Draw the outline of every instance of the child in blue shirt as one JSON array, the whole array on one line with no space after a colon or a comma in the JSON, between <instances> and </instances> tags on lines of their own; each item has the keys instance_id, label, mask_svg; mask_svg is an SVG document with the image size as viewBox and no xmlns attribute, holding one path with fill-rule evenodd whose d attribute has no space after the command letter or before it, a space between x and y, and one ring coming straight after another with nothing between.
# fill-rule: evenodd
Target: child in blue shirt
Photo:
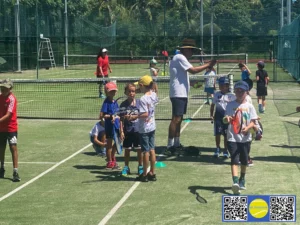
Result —
<instances>
[{"instance_id":1,"label":"child in blue shirt","mask_svg":"<svg viewBox=\"0 0 300 225\"><path fill-rule=\"evenodd\" d=\"M117 102L113 99L116 94L117 90L117 86L114 82L110 82L105 85L105 87L106 99L104 100L99 117L100 121L105 121L105 130L107 142L106 151L107 160L107 164L106 168L109 169L119 169L115 156L116 150L115 145L113 149L114 125L116 129L120 129L120 133L124 132L120 126L120 121L119 117L115 115L119 108Z\"/></svg>"}]
</instances>

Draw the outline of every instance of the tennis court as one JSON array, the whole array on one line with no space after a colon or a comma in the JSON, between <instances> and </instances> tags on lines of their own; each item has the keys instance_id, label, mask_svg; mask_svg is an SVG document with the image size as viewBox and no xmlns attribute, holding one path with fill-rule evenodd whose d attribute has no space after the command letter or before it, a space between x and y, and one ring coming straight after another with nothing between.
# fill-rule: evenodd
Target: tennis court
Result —
<instances>
[{"instance_id":1,"label":"tennis court","mask_svg":"<svg viewBox=\"0 0 300 225\"><path fill-rule=\"evenodd\" d=\"M136 224L221 224L222 218L222 195L227 195L231 193L231 187L230 160L216 159L212 157L215 148L212 124L208 121L186 120L182 125L181 141L186 146L197 146L200 150L200 156L178 156L167 157L160 155L166 144L169 121L158 120L156 134L156 148L158 160L164 162L167 166L156 170L158 180L154 182L143 183L135 182L137 166L135 152L132 153L130 167L133 174L125 178L119 176L120 171L109 171L105 169L105 160L96 156L94 151L89 142L88 134L96 120L41 120L19 119L19 170L22 181L18 184L10 181L12 170L11 157L8 150L6 156L6 178L0 180L0 198L1 224ZM254 141L251 150L254 166L248 168L246 179L247 190L241 193L248 195L300 195L299 179L300 157L299 148L300 144L298 122L300 114L295 113L295 107L300 104L298 96L299 87L297 83L270 83L266 114L260 114L264 129L263 141ZM53 85L52 89L49 93L41 92L40 104L44 110L51 110L51 97L55 92L57 96L68 96L53 99L67 105L67 99L72 99L72 94L65 93L62 88ZM208 107L198 103L195 107L191 105L200 99L191 100L190 114L197 113L207 113ZM19 101L19 110L26 106L30 108L33 99L28 96ZM91 112L97 116L100 105L100 99L96 98ZM80 102L76 108L85 111L89 111L89 107ZM29 84L25 90L29 93L37 90ZM161 106L169 105L169 99L162 99ZM123 166L123 156L118 156L117 161ZM257 107L254 89L252 95L256 109ZM80 94L78 89L76 99Z\"/></svg>"}]
</instances>

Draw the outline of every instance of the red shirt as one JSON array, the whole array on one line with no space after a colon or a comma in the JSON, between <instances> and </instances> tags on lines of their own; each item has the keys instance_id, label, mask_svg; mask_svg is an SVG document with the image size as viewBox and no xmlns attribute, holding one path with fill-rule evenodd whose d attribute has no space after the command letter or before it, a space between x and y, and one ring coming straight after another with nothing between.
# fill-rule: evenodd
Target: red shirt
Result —
<instances>
[{"instance_id":1,"label":"red shirt","mask_svg":"<svg viewBox=\"0 0 300 225\"><path fill-rule=\"evenodd\" d=\"M0 117L1 118L6 115L7 111L11 113L11 116L7 121L3 122L0 123L0 132L15 132L18 130L17 115L17 100L15 96L11 93L7 96L2 96L4 95L0 94Z\"/></svg>"},{"instance_id":2,"label":"red shirt","mask_svg":"<svg viewBox=\"0 0 300 225\"><path fill-rule=\"evenodd\" d=\"M98 76L100 76L105 75L103 76L108 76L108 71L109 59L107 55L106 54L104 58L100 56L98 59L97 75ZM99 67L101 67L103 72L103 74L100 74L100 71Z\"/></svg>"}]
</instances>

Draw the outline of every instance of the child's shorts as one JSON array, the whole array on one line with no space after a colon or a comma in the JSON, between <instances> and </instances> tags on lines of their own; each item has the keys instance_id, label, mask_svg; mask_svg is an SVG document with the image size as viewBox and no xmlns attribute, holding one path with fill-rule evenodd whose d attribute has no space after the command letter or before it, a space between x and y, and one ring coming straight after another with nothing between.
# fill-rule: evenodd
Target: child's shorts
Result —
<instances>
[{"instance_id":1,"label":"child's shorts","mask_svg":"<svg viewBox=\"0 0 300 225\"><path fill-rule=\"evenodd\" d=\"M141 133L139 134L140 138L140 140L141 148L142 152L148 152L153 149L154 151L155 145L155 129L154 131L147 133Z\"/></svg>"},{"instance_id":2,"label":"child's shorts","mask_svg":"<svg viewBox=\"0 0 300 225\"><path fill-rule=\"evenodd\" d=\"M222 117L221 119L215 119L214 122L214 136L219 135L223 135L225 136L227 132L228 126L228 124L224 124L222 121Z\"/></svg>"},{"instance_id":3,"label":"child's shorts","mask_svg":"<svg viewBox=\"0 0 300 225\"><path fill-rule=\"evenodd\" d=\"M247 165L248 163L248 154L250 150L251 144L251 142L243 142L245 143L237 142L229 142L228 140L227 145L227 147L230 153L231 157L231 165L238 165L240 160L241 164L242 165Z\"/></svg>"},{"instance_id":4,"label":"child's shorts","mask_svg":"<svg viewBox=\"0 0 300 225\"><path fill-rule=\"evenodd\" d=\"M90 136L90 140L93 145L93 147L96 153L98 154L105 155L106 153L106 148L98 145L96 143L95 145L94 138L93 136Z\"/></svg>"},{"instance_id":5,"label":"child's shorts","mask_svg":"<svg viewBox=\"0 0 300 225\"><path fill-rule=\"evenodd\" d=\"M125 133L125 138L123 142L123 147L128 149L133 147L136 148L140 148L140 137L138 132L131 132L126 134Z\"/></svg>"},{"instance_id":6,"label":"child's shorts","mask_svg":"<svg viewBox=\"0 0 300 225\"><path fill-rule=\"evenodd\" d=\"M205 87L204 92L206 92L212 94L214 93L214 88L212 87Z\"/></svg>"}]
</instances>

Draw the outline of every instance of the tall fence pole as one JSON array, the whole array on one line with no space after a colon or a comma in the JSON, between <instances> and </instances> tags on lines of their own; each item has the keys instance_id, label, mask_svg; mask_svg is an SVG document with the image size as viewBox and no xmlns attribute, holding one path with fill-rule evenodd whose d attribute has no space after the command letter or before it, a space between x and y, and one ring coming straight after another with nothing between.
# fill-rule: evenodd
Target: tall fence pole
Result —
<instances>
[{"instance_id":1,"label":"tall fence pole","mask_svg":"<svg viewBox=\"0 0 300 225\"><path fill-rule=\"evenodd\" d=\"M16 72L22 72L21 69L21 53L20 36L20 13L19 0L17 0L16 5L16 28L17 44L17 62L18 68Z\"/></svg>"},{"instance_id":2,"label":"tall fence pole","mask_svg":"<svg viewBox=\"0 0 300 225\"><path fill-rule=\"evenodd\" d=\"M66 69L68 66L68 17L67 4L67 0L65 0L65 12L64 10L65 18L65 60L64 64L65 63L64 65Z\"/></svg>"}]
</instances>

